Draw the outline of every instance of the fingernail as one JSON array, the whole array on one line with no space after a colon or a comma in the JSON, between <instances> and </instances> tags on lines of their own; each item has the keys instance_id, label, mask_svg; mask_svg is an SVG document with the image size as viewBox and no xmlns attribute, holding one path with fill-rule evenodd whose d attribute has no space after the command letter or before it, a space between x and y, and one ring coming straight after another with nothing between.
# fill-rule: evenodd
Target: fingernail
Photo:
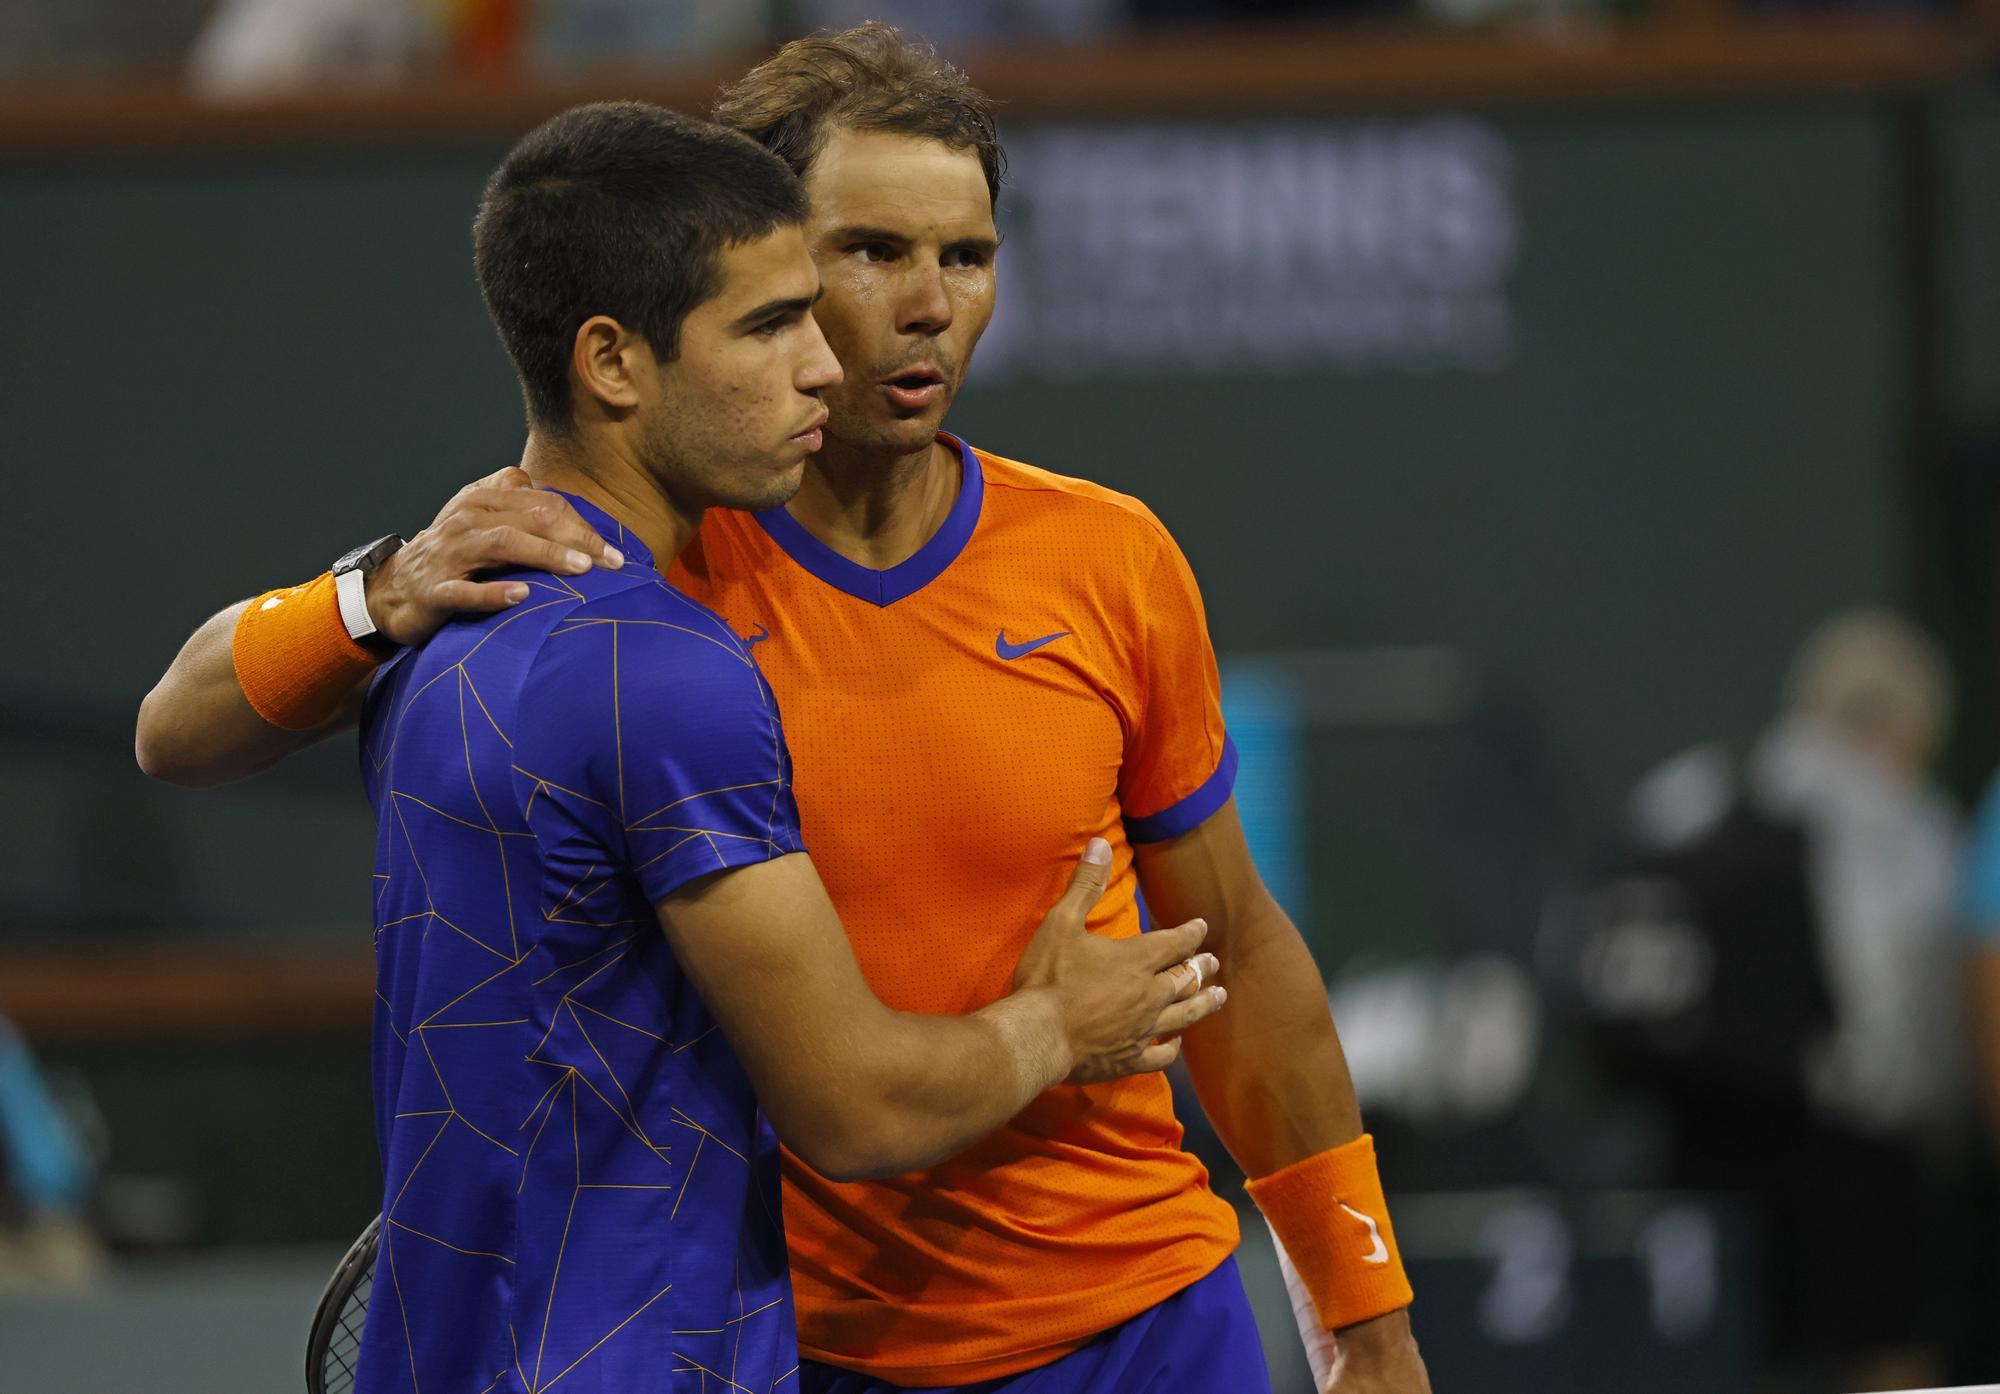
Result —
<instances>
[{"instance_id":1,"label":"fingernail","mask_svg":"<svg viewBox=\"0 0 2000 1394\"><path fill-rule=\"evenodd\" d=\"M607 544L603 550L604 560L610 569L621 569L625 562L624 554L617 548Z\"/></svg>"},{"instance_id":2,"label":"fingernail","mask_svg":"<svg viewBox=\"0 0 2000 1394\"><path fill-rule=\"evenodd\" d=\"M580 573L590 569L591 563L589 558L582 552L572 550L567 552L565 560L569 569L574 572Z\"/></svg>"},{"instance_id":3,"label":"fingernail","mask_svg":"<svg viewBox=\"0 0 2000 1394\"><path fill-rule=\"evenodd\" d=\"M1097 865L1108 865L1111 860L1111 850L1108 841L1100 837L1093 837L1087 844L1083 854L1083 861Z\"/></svg>"},{"instance_id":4,"label":"fingernail","mask_svg":"<svg viewBox=\"0 0 2000 1394\"><path fill-rule=\"evenodd\" d=\"M1219 1007L1226 1002L1228 995L1226 988L1218 985L1211 989L1214 995L1215 1003Z\"/></svg>"},{"instance_id":5,"label":"fingernail","mask_svg":"<svg viewBox=\"0 0 2000 1394\"><path fill-rule=\"evenodd\" d=\"M529 593L529 588L525 585L512 585L503 593L509 604L517 604L526 599Z\"/></svg>"}]
</instances>

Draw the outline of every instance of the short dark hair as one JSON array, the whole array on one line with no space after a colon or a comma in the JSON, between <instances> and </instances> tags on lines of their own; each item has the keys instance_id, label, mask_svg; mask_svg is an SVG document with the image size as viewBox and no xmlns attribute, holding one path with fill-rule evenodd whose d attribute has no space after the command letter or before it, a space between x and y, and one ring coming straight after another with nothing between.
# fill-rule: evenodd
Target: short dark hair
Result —
<instances>
[{"instance_id":1,"label":"short dark hair","mask_svg":"<svg viewBox=\"0 0 2000 1394\"><path fill-rule=\"evenodd\" d=\"M977 154L996 207L1006 165L990 98L927 44L917 43L889 24L871 21L839 33L814 35L792 41L725 90L711 113L718 122L740 131L775 152L803 179L832 128L886 132L929 138Z\"/></svg>"},{"instance_id":2,"label":"short dark hair","mask_svg":"<svg viewBox=\"0 0 2000 1394\"><path fill-rule=\"evenodd\" d=\"M575 106L547 120L516 143L486 185L473 229L475 266L482 295L520 378L530 424L563 434L572 428L568 364L579 325L594 315L608 315L643 336L663 362L678 356L681 328L690 311L720 291L720 251L804 221L808 205L796 177L768 151L731 130L645 103L622 101Z\"/></svg>"}]
</instances>

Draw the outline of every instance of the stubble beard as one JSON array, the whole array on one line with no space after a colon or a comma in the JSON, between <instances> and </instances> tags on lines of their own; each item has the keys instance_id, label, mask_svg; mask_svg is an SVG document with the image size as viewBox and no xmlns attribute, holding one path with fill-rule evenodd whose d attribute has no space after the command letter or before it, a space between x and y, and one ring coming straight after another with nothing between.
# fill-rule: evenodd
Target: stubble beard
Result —
<instances>
[{"instance_id":1,"label":"stubble beard","mask_svg":"<svg viewBox=\"0 0 2000 1394\"><path fill-rule=\"evenodd\" d=\"M798 475L793 471L780 472L766 461L753 470L735 468L711 458L695 459L662 426L649 432L644 445L644 467L671 502L684 513L697 514L713 507L755 512L784 504L796 491Z\"/></svg>"}]
</instances>

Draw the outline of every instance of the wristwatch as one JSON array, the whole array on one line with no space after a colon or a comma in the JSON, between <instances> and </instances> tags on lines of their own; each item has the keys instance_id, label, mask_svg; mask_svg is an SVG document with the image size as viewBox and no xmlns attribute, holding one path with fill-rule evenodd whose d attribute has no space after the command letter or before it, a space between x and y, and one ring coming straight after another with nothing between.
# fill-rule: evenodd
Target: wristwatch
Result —
<instances>
[{"instance_id":1,"label":"wristwatch","mask_svg":"<svg viewBox=\"0 0 2000 1394\"><path fill-rule=\"evenodd\" d=\"M334 578L339 611L348 634L359 645L380 657L392 656L400 647L379 631L368 611L365 600L365 578L405 544L405 539L395 534L389 534L351 550L333 563L331 569Z\"/></svg>"}]
</instances>

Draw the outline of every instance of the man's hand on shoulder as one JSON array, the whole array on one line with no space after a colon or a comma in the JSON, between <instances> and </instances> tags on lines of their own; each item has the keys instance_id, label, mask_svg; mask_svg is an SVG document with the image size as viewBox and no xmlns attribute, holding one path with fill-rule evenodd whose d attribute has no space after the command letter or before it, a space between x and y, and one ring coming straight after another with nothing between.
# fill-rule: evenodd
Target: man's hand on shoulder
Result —
<instances>
[{"instance_id":1,"label":"man's hand on shoulder","mask_svg":"<svg viewBox=\"0 0 2000 1394\"><path fill-rule=\"evenodd\" d=\"M1321 1394L1430 1394L1431 1385L1409 1323L1407 1308L1347 1327L1336 1333L1337 1353L1331 1375Z\"/></svg>"},{"instance_id":2,"label":"man's hand on shoulder","mask_svg":"<svg viewBox=\"0 0 2000 1394\"><path fill-rule=\"evenodd\" d=\"M526 598L529 587L520 581L476 581L477 574L505 567L528 566L560 574L581 574L595 565L616 569L625 563L622 554L595 532L559 494L535 489L525 470L511 466L466 486L444 506L432 523L366 578L366 605L380 632L399 645L421 644L456 613L502 611Z\"/></svg>"}]
</instances>

